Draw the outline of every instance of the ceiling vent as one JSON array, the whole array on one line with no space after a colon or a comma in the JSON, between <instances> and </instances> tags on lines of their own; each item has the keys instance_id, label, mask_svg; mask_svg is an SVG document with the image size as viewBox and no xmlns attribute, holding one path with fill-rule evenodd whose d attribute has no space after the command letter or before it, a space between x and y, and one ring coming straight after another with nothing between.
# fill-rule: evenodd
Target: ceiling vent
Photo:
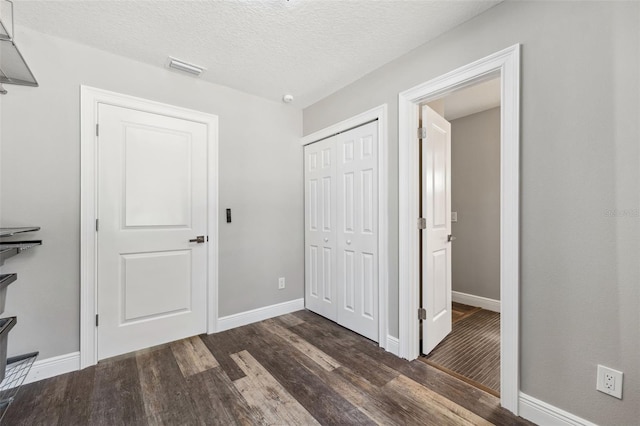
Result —
<instances>
[{"instance_id":1,"label":"ceiling vent","mask_svg":"<svg viewBox=\"0 0 640 426\"><path fill-rule=\"evenodd\" d=\"M195 76L199 76L207 69L197 65L191 64L175 58L169 57L167 65L169 68L190 74Z\"/></svg>"}]
</instances>

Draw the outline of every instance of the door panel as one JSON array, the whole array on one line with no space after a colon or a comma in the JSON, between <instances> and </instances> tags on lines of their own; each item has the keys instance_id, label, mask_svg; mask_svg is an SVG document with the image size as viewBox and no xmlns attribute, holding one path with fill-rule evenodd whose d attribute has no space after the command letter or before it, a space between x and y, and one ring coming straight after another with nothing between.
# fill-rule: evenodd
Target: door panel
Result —
<instances>
[{"instance_id":1,"label":"door panel","mask_svg":"<svg viewBox=\"0 0 640 426\"><path fill-rule=\"evenodd\" d=\"M121 282L122 286L123 323L128 323L136 320L154 318L172 314L182 311L188 311L191 307L191 254L189 250L182 251L138 253L121 255L123 277ZM154 297L148 297L154 293Z\"/></svg>"},{"instance_id":2,"label":"door panel","mask_svg":"<svg viewBox=\"0 0 640 426\"><path fill-rule=\"evenodd\" d=\"M332 176L326 176L322 178L322 186L323 190L322 195L322 205L323 231L326 233L330 233L333 229L332 224L334 220L334 213L332 209L333 202L332 197L333 192L332 188L334 185L334 181Z\"/></svg>"},{"instance_id":3,"label":"door panel","mask_svg":"<svg viewBox=\"0 0 640 426\"><path fill-rule=\"evenodd\" d=\"M100 104L98 111L100 134L98 141L98 217L101 225L98 234L98 312L101 320L98 329L98 360L206 332L206 303L207 245L188 242L198 235L205 235L207 227L207 129L205 124L115 106Z\"/></svg>"},{"instance_id":4,"label":"door panel","mask_svg":"<svg viewBox=\"0 0 640 426\"><path fill-rule=\"evenodd\" d=\"M345 276L345 281L337 284L345 289L339 293L338 313L337 322L346 327L373 340L378 341L378 301L377 214L378 210L377 199L378 190L377 185L377 123L373 122L345 132L336 136L337 152L341 154L337 160L336 170L342 192L337 199L338 220L337 229L338 270L344 272L340 277Z\"/></svg>"},{"instance_id":5,"label":"door panel","mask_svg":"<svg viewBox=\"0 0 640 426\"><path fill-rule=\"evenodd\" d=\"M450 123L427 106L422 106L422 121L427 130L426 138L422 139L422 184L423 188L422 217L426 219L426 228L422 232L422 240L423 296L422 305L426 310L426 319L423 323L423 353L427 354L451 332L451 243L448 238L451 231L450 213L451 209L451 146Z\"/></svg>"},{"instance_id":6,"label":"door panel","mask_svg":"<svg viewBox=\"0 0 640 426\"><path fill-rule=\"evenodd\" d=\"M343 179L343 210L343 225L345 232L354 232L354 225L355 221L354 212L354 191L355 181L353 173L345 173Z\"/></svg>"},{"instance_id":7,"label":"door panel","mask_svg":"<svg viewBox=\"0 0 640 426\"><path fill-rule=\"evenodd\" d=\"M374 180L374 171L371 169L361 171L361 183L362 181L361 190L362 203L361 216L361 234L373 235L374 231L374 224L373 222L375 213L374 208L374 202L377 194L373 194Z\"/></svg>"},{"instance_id":8,"label":"door panel","mask_svg":"<svg viewBox=\"0 0 640 426\"><path fill-rule=\"evenodd\" d=\"M343 298L343 308L351 312L355 312L355 292L356 281L354 256L355 258L355 252L347 250L343 252L344 259L343 260L344 269L343 278L344 289Z\"/></svg>"},{"instance_id":9,"label":"door panel","mask_svg":"<svg viewBox=\"0 0 640 426\"><path fill-rule=\"evenodd\" d=\"M190 209L192 204L190 183L191 167L191 142L189 133L175 134L164 129L138 127L133 125L125 126L123 161L125 165L124 193L125 219L125 227L148 226L180 226L187 227L191 225L191 214ZM153 153L153 162L149 158L149 153Z\"/></svg>"},{"instance_id":10,"label":"door panel","mask_svg":"<svg viewBox=\"0 0 640 426\"><path fill-rule=\"evenodd\" d=\"M305 306L309 309L332 320L336 320L337 310L335 299L336 289L336 265L335 230L336 215L335 206L336 189L335 174L335 144L332 138L309 145L304 148L305 166L305 271Z\"/></svg>"},{"instance_id":11,"label":"door panel","mask_svg":"<svg viewBox=\"0 0 640 426\"><path fill-rule=\"evenodd\" d=\"M362 316L372 320L376 317L375 312L374 299L376 299L373 293L374 287L375 286L367 284L375 282L375 256L371 253L361 253L361 266L362 288L363 293L362 296Z\"/></svg>"}]
</instances>

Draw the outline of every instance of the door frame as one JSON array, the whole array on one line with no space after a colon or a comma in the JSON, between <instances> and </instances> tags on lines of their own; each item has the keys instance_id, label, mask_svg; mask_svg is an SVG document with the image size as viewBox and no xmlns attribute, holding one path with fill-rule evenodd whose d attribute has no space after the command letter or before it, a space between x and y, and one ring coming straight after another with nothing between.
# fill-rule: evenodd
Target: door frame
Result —
<instances>
[{"instance_id":1,"label":"door frame","mask_svg":"<svg viewBox=\"0 0 640 426\"><path fill-rule=\"evenodd\" d=\"M518 414L519 378L519 289L520 285L519 268L520 251L519 242L519 185L520 163L519 155L520 133L520 44L512 46L414 87L399 94L399 289L399 356L411 360L419 357L419 270L420 264L419 231L416 225L419 208L419 174L418 135L419 105L442 97L456 90L499 76L501 80L501 174L500 236L501 346L501 405L513 413Z\"/></svg>"},{"instance_id":2,"label":"door frame","mask_svg":"<svg viewBox=\"0 0 640 426\"><path fill-rule=\"evenodd\" d=\"M303 137L300 143L304 146L316 142L365 124L377 119L378 143L378 313L379 317L378 324L378 345L384 349L388 349L390 343L388 339L388 286L389 256L388 243L389 245L388 228L389 215L387 210L388 204L388 148L387 125L387 104L383 104Z\"/></svg>"},{"instance_id":3,"label":"door frame","mask_svg":"<svg viewBox=\"0 0 640 426\"><path fill-rule=\"evenodd\" d=\"M96 316L97 310L97 242L95 225L97 216L98 172L97 128L99 104L105 104L147 112L201 123L207 125L207 190L208 194L207 211L207 230L209 238L207 246L207 333L214 333L217 327L218 301L218 116L158 102L82 85L80 89L81 106L80 133L81 150L80 253L80 369L96 364L98 360Z\"/></svg>"}]
</instances>

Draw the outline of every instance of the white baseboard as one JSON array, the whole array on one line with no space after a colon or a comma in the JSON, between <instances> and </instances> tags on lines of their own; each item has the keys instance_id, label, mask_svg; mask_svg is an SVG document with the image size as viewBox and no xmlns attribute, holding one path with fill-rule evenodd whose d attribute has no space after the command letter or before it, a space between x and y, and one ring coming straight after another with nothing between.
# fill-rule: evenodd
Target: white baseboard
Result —
<instances>
[{"instance_id":1,"label":"white baseboard","mask_svg":"<svg viewBox=\"0 0 640 426\"><path fill-rule=\"evenodd\" d=\"M479 296L472 295L455 291L452 291L452 300L455 302L477 307L495 312L500 312L500 301Z\"/></svg>"},{"instance_id":2,"label":"white baseboard","mask_svg":"<svg viewBox=\"0 0 640 426\"><path fill-rule=\"evenodd\" d=\"M217 328L216 332L220 332L278 316L304 309L304 298L298 299L277 304L259 308L219 318L217 324Z\"/></svg>"},{"instance_id":3,"label":"white baseboard","mask_svg":"<svg viewBox=\"0 0 640 426\"><path fill-rule=\"evenodd\" d=\"M551 405L521 392L519 393L519 415L528 420L540 425L551 426L596 426L596 424L581 418L573 414Z\"/></svg>"},{"instance_id":4,"label":"white baseboard","mask_svg":"<svg viewBox=\"0 0 640 426\"><path fill-rule=\"evenodd\" d=\"M26 378L24 383L31 383L63 374L80 370L80 352L73 352L67 354L35 361L31 369Z\"/></svg>"},{"instance_id":5,"label":"white baseboard","mask_svg":"<svg viewBox=\"0 0 640 426\"><path fill-rule=\"evenodd\" d=\"M387 347L384 349L389 352L397 356L399 356L399 339L390 335L387 335Z\"/></svg>"}]
</instances>

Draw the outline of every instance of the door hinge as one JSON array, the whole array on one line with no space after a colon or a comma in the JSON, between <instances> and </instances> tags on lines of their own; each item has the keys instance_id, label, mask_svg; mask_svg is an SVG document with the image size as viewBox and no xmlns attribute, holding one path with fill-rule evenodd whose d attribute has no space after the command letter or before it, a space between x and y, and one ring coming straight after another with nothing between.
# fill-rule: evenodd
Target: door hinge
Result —
<instances>
[{"instance_id":1,"label":"door hinge","mask_svg":"<svg viewBox=\"0 0 640 426\"><path fill-rule=\"evenodd\" d=\"M99 316L97 313L95 316L95 326L98 327L99 323Z\"/></svg>"},{"instance_id":2,"label":"door hinge","mask_svg":"<svg viewBox=\"0 0 640 426\"><path fill-rule=\"evenodd\" d=\"M426 218L418 218L418 224L417 222L418 228L419 229L426 229Z\"/></svg>"},{"instance_id":3,"label":"door hinge","mask_svg":"<svg viewBox=\"0 0 640 426\"><path fill-rule=\"evenodd\" d=\"M422 308L419 308L418 310L418 314L419 320L426 320L426 309Z\"/></svg>"},{"instance_id":4,"label":"door hinge","mask_svg":"<svg viewBox=\"0 0 640 426\"><path fill-rule=\"evenodd\" d=\"M418 128L418 138L421 139L425 139L427 135L427 133L426 128L422 127L420 128Z\"/></svg>"},{"instance_id":5,"label":"door hinge","mask_svg":"<svg viewBox=\"0 0 640 426\"><path fill-rule=\"evenodd\" d=\"M96 123L96 136L99 136L99 125L100 124Z\"/></svg>"},{"instance_id":6,"label":"door hinge","mask_svg":"<svg viewBox=\"0 0 640 426\"><path fill-rule=\"evenodd\" d=\"M95 228L96 232L99 231L99 219L96 219L95 222Z\"/></svg>"}]
</instances>

